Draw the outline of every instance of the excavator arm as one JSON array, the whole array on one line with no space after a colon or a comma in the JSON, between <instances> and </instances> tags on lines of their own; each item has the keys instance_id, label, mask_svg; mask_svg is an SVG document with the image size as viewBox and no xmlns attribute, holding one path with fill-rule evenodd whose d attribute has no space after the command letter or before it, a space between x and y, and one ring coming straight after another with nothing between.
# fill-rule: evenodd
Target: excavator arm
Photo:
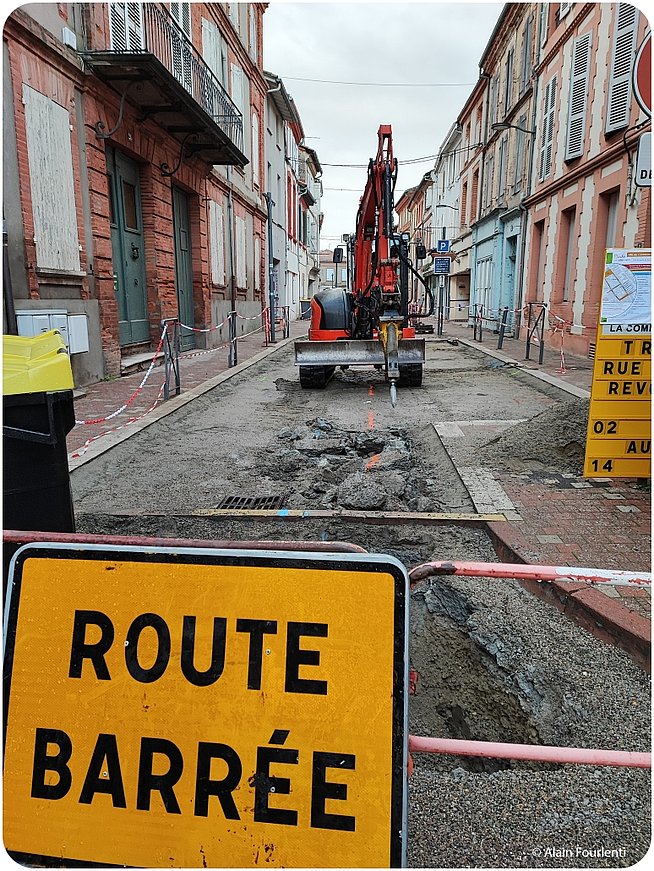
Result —
<instances>
[{"instance_id":1,"label":"excavator arm","mask_svg":"<svg viewBox=\"0 0 654 871\"><path fill-rule=\"evenodd\" d=\"M421 385L424 359L424 339L417 339L413 328L408 327L408 241L395 233L393 223L393 198L399 164L393 154L391 125L380 125L378 132L377 154L369 163L366 184L358 207L353 245L353 272L351 293L332 289L316 294L312 301L312 318L308 341L295 342L296 363L300 368L300 383L306 387L325 386L337 366L366 365L383 366L390 385L391 404L396 405L398 384Z\"/></svg>"}]
</instances>

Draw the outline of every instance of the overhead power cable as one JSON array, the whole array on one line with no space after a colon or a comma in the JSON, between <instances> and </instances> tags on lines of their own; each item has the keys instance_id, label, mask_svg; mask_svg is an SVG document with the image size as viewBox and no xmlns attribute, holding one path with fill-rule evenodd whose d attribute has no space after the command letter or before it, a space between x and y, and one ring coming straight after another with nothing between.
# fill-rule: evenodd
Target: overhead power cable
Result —
<instances>
[{"instance_id":1,"label":"overhead power cable","mask_svg":"<svg viewBox=\"0 0 654 871\"><path fill-rule=\"evenodd\" d=\"M472 87L476 83L403 83L381 82L358 82L331 80L285 76L281 76L282 79L287 80L346 85L361 86L388 87Z\"/></svg>"},{"instance_id":2,"label":"overhead power cable","mask_svg":"<svg viewBox=\"0 0 654 871\"><path fill-rule=\"evenodd\" d=\"M434 160L439 157L440 152L422 157L407 159L398 159L399 165L404 166ZM327 163L321 160L321 165L324 166L344 168L368 168L368 164L339 164ZM480 147L483 143L475 143L458 149L454 149L443 154L444 158L450 155L469 151L474 148Z\"/></svg>"}]
</instances>

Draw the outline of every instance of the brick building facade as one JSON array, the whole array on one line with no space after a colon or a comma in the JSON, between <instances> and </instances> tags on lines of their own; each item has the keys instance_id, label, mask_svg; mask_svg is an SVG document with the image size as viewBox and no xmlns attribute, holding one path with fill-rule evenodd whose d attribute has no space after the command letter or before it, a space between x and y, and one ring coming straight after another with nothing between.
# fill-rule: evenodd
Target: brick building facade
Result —
<instances>
[{"instance_id":1,"label":"brick building facade","mask_svg":"<svg viewBox=\"0 0 654 871\"><path fill-rule=\"evenodd\" d=\"M121 359L153 348L161 333L160 320L178 317L186 326L204 330L221 323L231 308L250 318L261 313L265 262L264 144L266 87L262 67L262 19L266 4L190 3L46 3L15 10L4 27L4 99L6 123L4 133L4 206L9 270L5 282L5 317L15 312L44 316L55 310L87 317L89 350L71 355L77 385L120 374ZM217 345L226 337L217 330L203 333L182 329L183 347ZM239 331L258 324L241 319Z\"/></svg>"}]
</instances>

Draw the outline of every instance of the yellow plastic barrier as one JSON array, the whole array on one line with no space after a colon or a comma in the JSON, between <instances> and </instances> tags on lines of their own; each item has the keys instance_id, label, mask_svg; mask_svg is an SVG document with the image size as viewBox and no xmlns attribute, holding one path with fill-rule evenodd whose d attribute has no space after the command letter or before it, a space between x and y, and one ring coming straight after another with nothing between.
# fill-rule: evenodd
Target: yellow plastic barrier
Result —
<instances>
[{"instance_id":1,"label":"yellow plastic barrier","mask_svg":"<svg viewBox=\"0 0 654 871\"><path fill-rule=\"evenodd\" d=\"M74 384L70 360L65 344L58 330L52 330L33 337L26 337L10 335L3 335L3 396L72 389Z\"/></svg>"}]
</instances>

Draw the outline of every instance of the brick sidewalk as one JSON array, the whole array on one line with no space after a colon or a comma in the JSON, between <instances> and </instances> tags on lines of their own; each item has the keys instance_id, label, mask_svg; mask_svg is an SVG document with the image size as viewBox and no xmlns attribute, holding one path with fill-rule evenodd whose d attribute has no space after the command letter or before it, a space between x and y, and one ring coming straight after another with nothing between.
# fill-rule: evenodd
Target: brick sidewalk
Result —
<instances>
[{"instance_id":1,"label":"brick sidewalk","mask_svg":"<svg viewBox=\"0 0 654 871\"><path fill-rule=\"evenodd\" d=\"M649 484L625 479L599 479L549 480L545 477L495 472L495 477L516 507L520 519L503 525L505 540L518 556L531 563L584 566L632 571L651 571L651 497ZM444 338L459 341L486 354L513 362L531 375L580 397L591 392L593 360L564 352L565 375L561 371L561 351L545 349L543 364L538 364L538 348L531 349L530 360L525 360L525 342L506 338L501 351L497 350L498 335L484 330L482 343L474 341L473 330L464 323L447 322L444 331ZM651 611L651 589L604 585L595 586L607 597L625 606L631 611L649 620Z\"/></svg>"}]
</instances>

